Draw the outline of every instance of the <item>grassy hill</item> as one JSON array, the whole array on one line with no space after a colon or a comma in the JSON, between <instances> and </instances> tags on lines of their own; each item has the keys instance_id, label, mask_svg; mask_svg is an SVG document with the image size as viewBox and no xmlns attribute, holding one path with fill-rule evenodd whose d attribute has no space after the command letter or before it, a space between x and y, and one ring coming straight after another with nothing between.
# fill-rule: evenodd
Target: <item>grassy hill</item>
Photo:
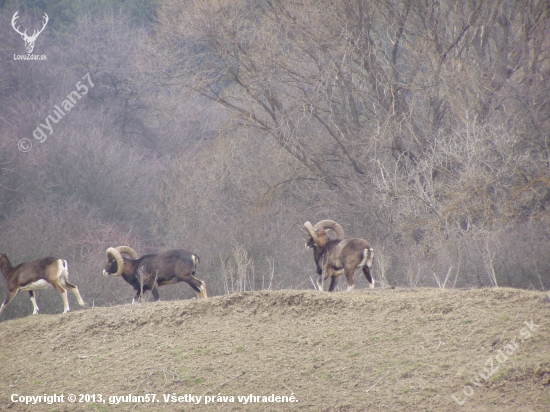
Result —
<instances>
[{"instance_id":1,"label":"grassy hill","mask_svg":"<svg viewBox=\"0 0 550 412\"><path fill-rule=\"evenodd\" d=\"M511 289L455 290L425 289L377 289L333 294L310 291L261 291L217 297L202 301L194 300L147 303L80 310L64 315L38 315L0 323L0 410L5 411L158 411L211 411L215 410L290 411L550 411L550 301L545 293ZM63 394L64 403L50 404L42 402L30 406L10 400L16 393L15 400L24 401L24 396ZM88 403L68 403L68 394L89 394Z\"/></svg>"}]
</instances>

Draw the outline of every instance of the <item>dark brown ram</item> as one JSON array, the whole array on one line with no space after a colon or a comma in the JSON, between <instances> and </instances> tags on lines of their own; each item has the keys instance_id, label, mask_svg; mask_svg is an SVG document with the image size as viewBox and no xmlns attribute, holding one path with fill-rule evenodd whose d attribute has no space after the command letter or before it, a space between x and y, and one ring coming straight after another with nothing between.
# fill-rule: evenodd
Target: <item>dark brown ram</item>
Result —
<instances>
[{"instance_id":1,"label":"dark brown ram","mask_svg":"<svg viewBox=\"0 0 550 412\"><path fill-rule=\"evenodd\" d=\"M345 275L347 279L348 285L347 291L353 290L354 286L354 274L357 269L361 268L367 279L371 288L374 288L374 280L370 271L372 267L374 255L374 250L366 240L356 238L344 239L344 232L341 226L337 223L331 220L324 220L317 223L314 227L309 221L303 224L309 235L306 244L306 248L312 248L314 253L314 257L317 268L317 273L321 276L317 282L319 290L323 290L323 284L324 280L330 277L331 281L328 291L334 291L340 276ZM333 229L337 235L337 239L331 239L328 234L327 229Z\"/></svg>"},{"instance_id":2,"label":"dark brown ram","mask_svg":"<svg viewBox=\"0 0 550 412\"><path fill-rule=\"evenodd\" d=\"M121 246L116 248L109 247L106 252L108 261L103 271L104 275L122 276L125 281L132 285L136 292L135 300L139 300L144 292L150 290L155 300L159 300L158 287L183 281L189 284L197 294L198 298L207 298L205 283L194 276L199 262L198 256L185 250L173 250L158 254L150 254L139 257L133 249L127 246ZM123 257L122 254L127 254L129 258Z\"/></svg>"}]
</instances>

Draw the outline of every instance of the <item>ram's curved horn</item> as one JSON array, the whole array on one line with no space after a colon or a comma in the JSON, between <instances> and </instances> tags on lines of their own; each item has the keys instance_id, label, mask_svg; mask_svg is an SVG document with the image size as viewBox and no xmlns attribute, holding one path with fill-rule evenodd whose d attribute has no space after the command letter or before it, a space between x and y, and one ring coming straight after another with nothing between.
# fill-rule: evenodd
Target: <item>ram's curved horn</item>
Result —
<instances>
[{"instance_id":1,"label":"ram's curved horn","mask_svg":"<svg viewBox=\"0 0 550 412\"><path fill-rule=\"evenodd\" d=\"M132 259L138 259L139 257L137 253L133 249L128 246L120 246L115 249L121 254L125 253L126 254Z\"/></svg>"},{"instance_id":2,"label":"ram's curved horn","mask_svg":"<svg viewBox=\"0 0 550 412\"><path fill-rule=\"evenodd\" d=\"M309 234L313 239L313 240L317 246L321 246L319 237L316 232L316 230L313 226L308 220L304 225L305 228Z\"/></svg>"},{"instance_id":3,"label":"ram's curved horn","mask_svg":"<svg viewBox=\"0 0 550 412\"><path fill-rule=\"evenodd\" d=\"M339 240L343 240L345 236L344 234L344 230L343 229L339 224L332 220L323 220L319 222L313 227L316 231L317 230L321 228L325 229L331 229L335 232L337 237Z\"/></svg>"},{"instance_id":4,"label":"ram's curved horn","mask_svg":"<svg viewBox=\"0 0 550 412\"><path fill-rule=\"evenodd\" d=\"M113 258L117 261L117 272L112 276L119 276L122 274L124 267L124 261L122 257L120 252L117 249L110 247L106 250L107 257L109 261L112 257Z\"/></svg>"}]
</instances>

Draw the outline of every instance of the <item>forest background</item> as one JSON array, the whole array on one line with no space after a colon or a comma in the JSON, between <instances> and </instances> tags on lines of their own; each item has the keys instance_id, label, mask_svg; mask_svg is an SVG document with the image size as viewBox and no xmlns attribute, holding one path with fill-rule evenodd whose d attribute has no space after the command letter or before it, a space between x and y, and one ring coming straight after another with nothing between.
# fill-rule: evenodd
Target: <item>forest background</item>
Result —
<instances>
[{"instance_id":1,"label":"forest background","mask_svg":"<svg viewBox=\"0 0 550 412\"><path fill-rule=\"evenodd\" d=\"M14 1L0 2L0 251L8 252L13 265L53 254L68 261L71 278L90 305L101 306L130 302L133 292L123 280L101 277L108 246L128 245L142 254L182 247L201 257L197 276L206 282L210 296L247 290L312 288L315 266L310 252L304 250L303 222L330 218L342 224L347 236L368 238L376 250L374 276L379 286L478 287L506 286L544 290L550 288L550 128L550 4L545 0L438 1L434 0L336 0L332 1L226 0L88 0ZM26 54L24 42L10 24L17 10L20 30L39 30L46 12L50 22L36 40L34 54L48 56L44 61L19 60L15 56ZM89 88L39 142L33 134L80 83ZM4 318L28 315L31 305L23 293L4 311ZM161 300L194 297L186 284L160 288ZM42 292L39 302L43 313L59 313L60 303L54 290ZM22 138L33 145L26 153L17 147ZM0 281L0 298L7 296L6 283ZM355 276L360 287L366 287L366 279Z\"/></svg>"}]
</instances>

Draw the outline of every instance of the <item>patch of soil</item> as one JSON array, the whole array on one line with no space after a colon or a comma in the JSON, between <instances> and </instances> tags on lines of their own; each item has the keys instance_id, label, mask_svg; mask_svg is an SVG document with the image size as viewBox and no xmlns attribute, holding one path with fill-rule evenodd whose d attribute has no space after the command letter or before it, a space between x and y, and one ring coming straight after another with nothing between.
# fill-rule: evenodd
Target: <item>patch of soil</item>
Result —
<instances>
[{"instance_id":1,"label":"patch of soil","mask_svg":"<svg viewBox=\"0 0 550 412\"><path fill-rule=\"evenodd\" d=\"M500 288L475 290L406 289L364 290L351 293L332 293L308 291L260 291L196 300L147 303L80 310L63 315L38 315L0 323L0 411L193 411L284 411L288 410L321 411L546 411L550 410L550 304L546 293ZM63 395L64 403L27 405L11 400L25 400L21 396L54 395ZM77 403L68 403L68 394L77 395Z\"/></svg>"}]
</instances>

